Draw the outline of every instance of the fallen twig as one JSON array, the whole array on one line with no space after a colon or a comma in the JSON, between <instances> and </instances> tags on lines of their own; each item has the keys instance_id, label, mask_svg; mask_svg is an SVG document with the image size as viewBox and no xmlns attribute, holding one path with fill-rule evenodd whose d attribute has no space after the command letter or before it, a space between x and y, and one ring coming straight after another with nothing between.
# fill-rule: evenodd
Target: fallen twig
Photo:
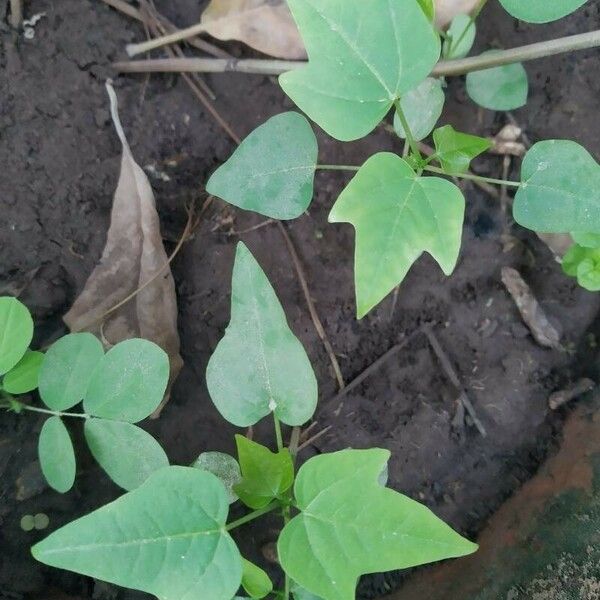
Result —
<instances>
[{"instance_id":1,"label":"fallen twig","mask_svg":"<svg viewBox=\"0 0 600 600\"><path fill-rule=\"evenodd\" d=\"M582 378L569 388L551 394L548 403L551 410L556 410L572 400L594 389L596 384L595 382L588 378Z\"/></svg>"},{"instance_id":2,"label":"fallen twig","mask_svg":"<svg viewBox=\"0 0 600 600\"><path fill-rule=\"evenodd\" d=\"M10 0L10 24L13 28L18 29L20 28L23 21L23 9L22 0Z\"/></svg>"},{"instance_id":3,"label":"fallen twig","mask_svg":"<svg viewBox=\"0 0 600 600\"><path fill-rule=\"evenodd\" d=\"M331 430L333 426L328 426L301 444L297 449L298 453L307 447L311 445Z\"/></svg>"}]
</instances>

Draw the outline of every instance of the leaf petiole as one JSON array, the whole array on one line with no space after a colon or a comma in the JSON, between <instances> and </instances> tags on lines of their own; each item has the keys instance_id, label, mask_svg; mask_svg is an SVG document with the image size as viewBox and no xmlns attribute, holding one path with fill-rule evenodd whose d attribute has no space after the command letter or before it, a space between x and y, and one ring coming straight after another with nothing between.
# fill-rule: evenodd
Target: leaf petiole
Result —
<instances>
[{"instance_id":1,"label":"leaf petiole","mask_svg":"<svg viewBox=\"0 0 600 600\"><path fill-rule=\"evenodd\" d=\"M258 518L264 515L274 511L282 507L280 501L274 501L267 506L261 509L256 510L226 525L226 531L230 531L237 528Z\"/></svg>"},{"instance_id":2,"label":"leaf petiole","mask_svg":"<svg viewBox=\"0 0 600 600\"><path fill-rule=\"evenodd\" d=\"M89 419L92 417L90 415L83 413L75 413L56 411L30 406L16 400L12 399L6 407L15 409L15 412L20 412L24 410L56 416L61 417L67 417Z\"/></svg>"},{"instance_id":3,"label":"leaf petiole","mask_svg":"<svg viewBox=\"0 0 600 600\"><path fill-rule=\"evenodd\" d=\"M414 137L411 131L410 126L401 106L400 99L397 99L394 104L399 118L405 133L407 140L414 155L421 161L422 157L419 146Z\"/></svg>"},{"instance_id":4,"label":"leaf petiole","mask_svg":"<svg viewBox=\"0 0 600 600\"><path fill-rule=\"evenodd\" d=\"M275 430L276 437L277 447L280 452L283 450L283 439L281 427L281 424L279 420L275 414L273 413L274 422Z\"/></svg>"},{"instance_id":5,"label":"leaf petiole","mask_svg":"<svg viewBox=\"0 0 600 600\"><path fill-rule=\"evenodd\" d=\"M329 170L352 171L357 171L361 168L359 166L343 165L317 165L315 170Z\"/></svg>"},{"instance_id":6,"label":"leaf petiole","mask_svg":"<svg viewBox=\"0 0 600 600\"><path fill-rule=\"evenodd\" d=\"M473 181L477 181L487 183L498 185L518 188L522 186L521 182L510 181L485 177L467 173L451 174L447 173L441 168L430 166L424 166L424 170L437 174L460 178Z\"/></svg>"}]
</instances>

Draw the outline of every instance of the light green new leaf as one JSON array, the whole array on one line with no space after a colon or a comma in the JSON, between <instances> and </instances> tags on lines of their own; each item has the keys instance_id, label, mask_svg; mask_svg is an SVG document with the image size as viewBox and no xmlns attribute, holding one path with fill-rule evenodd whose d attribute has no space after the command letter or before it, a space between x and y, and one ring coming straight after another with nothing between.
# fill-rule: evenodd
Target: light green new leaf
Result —
<instances>
[{"instance_id":1,"label":"light green new leaf","mask_svg":"<svg viewBox=\"0 0 600 600\"><path fill-rule=\"evenodd\" d=\"M468 94L474 102L487 109L501 111L513 110L526 104L529 90L529 85L526 71L520 62L502 66L468 73L466 80L466 88ZM498 51L490 51L486 54Z\"/></svg>"},{"instance_id":2,"label":"light green new leaf","mask_svg":"<svg viewBox=\"0 0 600 600\"><path fill-rule=\"evenodd\" d=\"M29 311L25 305L15 298L11 297L0 297L0 376L11 370L19 361L22 358L30 344L33 336L33 321Z\"/></svg>"},{"instance_id":3,"label":"light green new leaf","mask_svg":"<svg viewBox=\"0 0 600 600\"><path fill-rule=\"evenodd\" d=\"M471 50L475 40L476 34L476 25L469 15L465 14L458 14L452 21L447 33L448 37L444 43L443 48L443 56L447 59L459 59L467 56Z\"/></svg>"},{"instance_id":4,"label":"light green new leaf","mask_svg":"<svg viewBox=\"0 0 600 600\"><path fill-rule=\"evenodd\" d=\"M435 0L417 0L422 9L429 21L433 22L435 18Z\"/></svg>"},{"instance_id":5,"label":"light green new leaf","mask_svg":"<svg viewBox=\"0 0 600 600\"><path fill-rule=\"evenodd\" d=\"M229 160L210 177L206 187L208 193L215 195L240 208L256 212L271 218L284 220L297 218L307 209L312 199L315 173L318 156L317 138L306 118L295 112L286 112L270 119L251 133L236 150Z\"/></svg>"},{"instance_id":6,"label":"light green new leaf","mask_svg":"<svg viewBox=\"0 0 600 600\"><path fill-rule=\"evenodd\" d=\"M299 471L295 486L296 501L301 513L286 525L278 541L278 555L283 569L299 585L327 600L354 600L357 580L360 575L406 568L474 552L477 546L460 536L424 506L390 489L380 486L377 480L391 454L386 450L372 449L368 450L349 450L317 456L306 462Z\"/></svg>"},{"instance_id":7,"label":"light green new leaf","mask_svg":"<svg viewBox=\"0 0 600 600\"><path fill-rule=\"evenodd\" d=\"M513 16L518 19L532 23L545 23L557 20L573 12L587 2L587 0L499 0L505 9Z\"/></svg>"},{"instance_id":8,"label":"light green new leaf","mask_svg":"<svg viewBox=\"0 0 600 600\"><path fill-rule=\"evenodd\" d=\"M148 433L142 429L129 423L94 418L86 420L84 428L85 437L89 448L95 459L117 485L129 491L138 487L154 472L169 465L167 456L160 444Z\"/></svg>"},{"instance_id":9,"label":"light green new leaf","mask_svg":"<svg viewBox=\"0 0 600 600\"><path fill-rule=\"evenodd\" d=\"M227 492L217 477L207 472L187 467L169 467L156 472L138 488L113 502L63 527L32 548L33 557L50 566L66 569L118 585L153 594L162 600L232 600L240 585L242 576L242 562L238 549L225 528L228 511Z\"/></svg>"},{"instance_id":10,"label":"light green new leaf","mask_svg":"<svg viewBox=\"0 0 600 600\"><path fill-rule=\"evenodd\" d=\"M427 137L434 128L442 113L445 100L445 95L442 89L442 84L440 80L432 78L426 78L421 84L403 96L400 101L400 105L408 123L412 134L415 140L419 141ZM397 112L394 116L394 128L399 137L406 138L406 133Z\"/></svg>"},{"instance_id":11,"label":"light green new leaf","mask_svg":"<svg viewBox=\"0 0 600 600\"><path fill-rule=\"evenodd\" d=\"M157 345L147 340L139 339L130 339L117 344L104 355L94 370L84 398L84 406L85 412L94 416L133 423L140 421L152 413L162 401L169 378L169 360L167 354Z\"/></svg>"},{"instance_id":12,"label":"light green new leaf","mask_svg":"<svg viewBox=\"0 0 600 600\"><path fill-rule=\"evenodd\" d=\"M574 241L581 246L588 248L600 248L600 233L578 232L572 232L571 235Z\"/></svg>"},{"instance_id":13,"label":"light green new leaf","mask_svg":"<svg viewBox=\"0 0 600 600\"><path fill-rule=\"evenodd\" d=\"M273 591L273 584L266 572L251 562L243 558L242 559L243 565L242 586L252 599L261 599L265 597Z\"/></svg>"},{"instance_id":14,"label":"light green new leaf","mask_svg":"<svg viewBox=\"0 0 600 600\"><path fill-rule=\"evenodd\" d=\"M239 499L233 488L242 481L242 477L240 467L236 459L228 454L220 452L204 452L192 463L192 467L205 470L217 476L226 488L229 496L230 505Z\"/></svg>"},{"instance_id":15,"label":"light green new leaf","mask_svg":"<svg viewBox=\"0 0 600 600\"><path fill-rule=\"evenodd\" d=\"M282 496L292 486L294 479L294 468L292 459L288 449L284 449L276 453L272 452L267 448L250 440L243 436L236 435L236 442L238 450L238 457L242 475L242 481L233 488L243 503L251 508L258 509L265 507L273 500Z\"/></svg>"},{"instance_id":16,"label":"light green new leaf","mask_svg":"<svg viewBox=\"0 0 600 600\"><path fill-rule=\"evenodd\" d=\"M464 197L457 187L445 179L430 177L418 177L406 161L391 153L380 153L369 158L339 197L329 216L329 222L350 222L356 229L355 278L358 317L361 318L375 306L404 279L413 263L426 251L434 257L446 275L451 275L457 262L460 249L465 207Z\"/></svg>"},{"instance_id":17,"label":"light green new leaf","mask_svg":"<svg viewBox=\"0 0 600 600\"><path fill-rule=\"evenodd\" d=\"M65 493L71 489L75 480L76 470L75 454L70 436L62 420L56 415L46 420L41 431L38 443L38 455L42 472L51 487L61 493Z\"/></svg>"},{"instance_id":18,"label":"light green new leaf","mask_svg":"<svg viewBox=\"0 0 600 600\"><path fill-rule=\"evenodd\" d=\"M102 344L92 333L74 333L62 337L51 346L46 353L39 376L39 389L40 397L49 408L59 411L64 411L76 405L83 399L94 370L104 355Z\"/></svg>"},{"instance_id":19,"label":"light green new leaf","mask_svg":"<svg viewBox=\"0 0 600 600\"><path fill-rule=\"evenodd\" d=\"M565 255L562 262L563 269L566 274L577 278L579 285L589 291L595 292L600 291L600 248L589 248L574 244Z\"/></svg>"},{"instance_id":20,"label":"light green new leaf","mask_svg":"<svg viewBox=\"0 0 600 600\"><path fill-rule=\"evenodd\" d=\"M316 379L307 355L302 345L289 328L284 312L268 279L244 243L238 243L232 281L231 322L210 360L207 369L207 384L210 395L217 408L226 420L241 428L252 425L271 412L286 425L299 426L310 419L316 407L318 393Z\"/></svg>"},{"instance_id":21,"label":"light green new leaf","mask_svg":"<svg viewBox=\"0 0 600 600\"><path fill-rule=\"evenodd\" d=\"M437 157L444 171L449 174L460 174L466 172L469 168L470 163L474 158L490 149L492 144L488 139L463 133L456 131L450 124L435 130L433 135Z\"/></svg>"},{"instance_id":22,"label":"light green new leaf","mask_svg":"<svg viewBox=\"0 0 600 600\"><path fill-rule=\"evenodd\" d=\"M5 376L2 382L2 386L7 393L14 394L23 394L32 391L38 387L38 379L39 373L44 357L43 353L35 351L27 350L25 354L17 364Z\"/></svg>"},{"instance_id":23,"label":"light green new leaf","mask_svg":"<svg viewBox=\"0 0 600 600\"><path fill-rule=\"evenodd\" d=\"M308 66L281 75L279 80L282 88L299 107L328 133L339 140L348 141L360 138L371 132L388 112L396 100L415 87L430 73L440 54L439 37L418 3L414 1L364 0L353 2L345 0L287 0L303 38L309 58Z\"/></svg>"},{"instance_id":24,"label":"light green new leaf","mask_svg":"<svg viewBox=\"0 0 600 600\"><path fill-rule=\"evenodd\" d=\"M570 140L547 140L535 144L527 153L522 163L521 178L522 184L515 197L513 212L516 222L525 227L538 232L555 233L583 232L600 233L600 166L585 148Z\"/></svg>"}]
</instances>

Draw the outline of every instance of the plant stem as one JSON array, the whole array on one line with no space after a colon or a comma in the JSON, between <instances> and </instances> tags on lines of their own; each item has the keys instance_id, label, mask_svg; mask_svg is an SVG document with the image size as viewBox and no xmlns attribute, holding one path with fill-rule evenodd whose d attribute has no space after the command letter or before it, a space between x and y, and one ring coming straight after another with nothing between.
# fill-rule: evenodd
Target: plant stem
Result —
<instances>
[{"instance_id":1,"label":"plant stem","mask_svg":"<svg viewBox=\"0 0 600 600\"><path fill-rule=\"evenodd\" d=\"M205 24L199 23L190 27L179 30L169 34L136 44L128 44L126 47L127 54L131 57L159 48L163 46L179 42L196 36L206 31Z\"/></svg>"},{"instance_id":2,"label":"plant stem","mask_svg":"<svg viewBox=\"0 0 600 600\"><path fill-rule=\"evenodd\" d=\"M275 414L273 414L275 429L275 430L277 445L279 451L283 450L283 439L281 427L281 424L279 420Z\"/></svg>"},{"instance_id":3,"label":"plant stem","mask_svg":"<svg viewBox=\"0 0 600 600\"><path fill-rule=\"evenodd\" d=\"M422 157L419 146L413 135L411 131L410 126L401 106L401 102L398 98L395 102L395 107L399 118L403 127L406 139L407 140L414 155L420 159L422 159Z\"/></svg>"},{"instance_id":4,"label":"plant stem","mask_svg":"<svg viewBox=\"0 0 600 600\"><path fill-rule=\"evenodd\" d=\"M318 170L329 170L350 171L357 171L361 168L359 166L345 165L317 165L316 168Z\"/></svg>"},{"instance_id":5,"label":"plant stem","mask_svg":"<svg viewBox=\"0 0 600 600\"><path fill-rule=\"evenodd\" d=\"M237 528L262 516L266 514L274 511L281 507L280 501L274 501L267 506L261 509L256 510L226 525L226 530L230 531Z\"/></svg>"},{"instance_id":6,"label":"plant stem","mask_svg":"<svg viewBox=\"0 0 600 600\"><path fill-rule=\"evenodd\" d=\"M456 174L448 174L441 168L430 166L424 166L424 170L438 174L465 179L468 180L508 186L513 187L521 187L522 183L518 182L504 180L485 177L468 173Z\"/></svg>"},{"instance_id":7,"label":"plant stem","mask_svg":"<svg viewBox=\"0 0 600 600\"><path fill-rule=\"evenodd\" d=\"M88 414L82 413L76 413L56 411L30 406L14 399L13 399L1 407L5 408L9 408L16 404L19 406L20 410L25 410L38 413L46 414L54 416L63 417L79 418L88 419L92 417Z\"/></svg>"}]
</instances>

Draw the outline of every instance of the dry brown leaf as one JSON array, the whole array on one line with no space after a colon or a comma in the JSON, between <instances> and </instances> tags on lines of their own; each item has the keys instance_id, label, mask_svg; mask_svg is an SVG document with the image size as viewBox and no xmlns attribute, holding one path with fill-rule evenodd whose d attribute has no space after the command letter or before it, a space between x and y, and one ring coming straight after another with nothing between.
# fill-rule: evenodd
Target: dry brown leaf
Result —
<instances>
[{"instance_id":1,"label":"dry brown leaf","mask_svg":"<svg viewBox=\"0 0 600 600\"><path fill-rule=\"evenodd\" d=\"M300 35L285 0L212 0L201 16L201 23L207 33L221 40L240 40L255 49L272 56L287 59L301 59L306 58L306 52Z\"/></svg>"},{"instance_id":2,"label":"dry brown leaf","mask_svg":"<svg viewBox=\"0 0 600 600\"><path fill-rule=\"evenodd\" d=\"M108 81L106 85L110 100L112 118L123 147L120 176L115 194L106 244L100 261L88 279L82 292L63 319L71 331L89 331L98 336L105 344L112 345L129 338L140 337L153 341L166 351L170 360L170 383L174 381L183 364L179 351L180 343L177 327L177 307L174 281L170 269L166 267L168 260L161 238L159 219L151 186L142 168L135 162L119 119L116 94ZM158 277L117 310L110 310L161 272Z\"/></svg>"},{"instance_id":3,"label":"dry brown leaf","mask_svg":"<svg viewBox=\"0 0 600 600\"><path fill-rule=\"evenodd\" d=\"M435 20L437 28L446 28L458 14L468 14L478 6L480 0L435 0L435 7L436 9Z\"/></svg>"}]
</instances>

